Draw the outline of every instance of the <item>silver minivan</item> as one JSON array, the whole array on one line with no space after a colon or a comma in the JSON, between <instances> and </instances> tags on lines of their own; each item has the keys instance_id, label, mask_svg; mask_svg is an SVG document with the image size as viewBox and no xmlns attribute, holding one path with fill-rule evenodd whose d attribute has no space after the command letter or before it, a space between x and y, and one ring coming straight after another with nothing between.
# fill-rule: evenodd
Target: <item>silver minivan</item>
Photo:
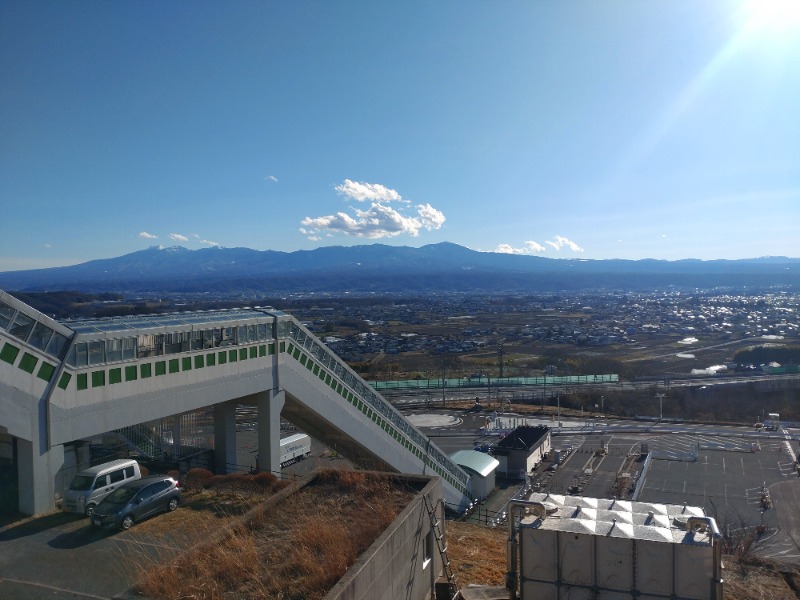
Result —
<instances>
[{"instance_id":1,"label":"silver minivan","mask_svg":"<svg viewBox=\"0 0 800 600\"><path fill-rule=\"evenodd\" d=\"M137 461L130 459L118 459L80 471L74 478L64 496L62 507L63 511L83 514L90 517L95 506L120 485L141 478L141 471Z\"/></svg>"}]
</instances>

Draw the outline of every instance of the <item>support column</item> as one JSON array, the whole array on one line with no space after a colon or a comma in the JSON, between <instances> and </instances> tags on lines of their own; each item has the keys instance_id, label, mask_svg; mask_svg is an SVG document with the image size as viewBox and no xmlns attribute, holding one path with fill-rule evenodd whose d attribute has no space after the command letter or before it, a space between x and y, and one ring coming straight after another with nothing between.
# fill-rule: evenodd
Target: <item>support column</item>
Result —
<instances>
[{"instance_id":1,"label":"support column","mask_svg":"<svg viewBox=\"0 0 800 600\"><path fill-rule=\"evenodd\" d=\"M60 444L42 452L37 451L39 445L20 438L16 438L19 499L19 512L29 515L46 513L52 511L55 506L55 475L63 465L64 459L64 448Z\"/></svg>"},{"instance_id":2,"label":"support column","mask_svg":"<svg viewBox=\"0 0 800 600\"><path fill-rule=\"evenodd\" d=\"M171 428L173 445L172 450L173 458L177 459L181 457L181 415L179 414L172 417L172 424Z\"/></svg>"},{"instance_id":3,"label":"support column","mask_svg":"<svg viewBox=\"0 0 800 600\"><path fill-rule=\"evenodd\" d=\"M237 460L236 453L236 431L235 414L236 404L232 402L223 402L213 406L214 430L214 450L215 472L219 474L225 474L235 470Z\"/></svg>"},{"instance_id":4,"label":"support column","mask_svg":"<svg viewBox=\"0 0 800 600\"><path fill-rule=\"evenodd\" d=\"M259 470L263 472L270 472L277 477L280 477L280 416L285 400L285 391L270 390L257 394L258 420L258 460Z\"/></svg>"}]
</instances>

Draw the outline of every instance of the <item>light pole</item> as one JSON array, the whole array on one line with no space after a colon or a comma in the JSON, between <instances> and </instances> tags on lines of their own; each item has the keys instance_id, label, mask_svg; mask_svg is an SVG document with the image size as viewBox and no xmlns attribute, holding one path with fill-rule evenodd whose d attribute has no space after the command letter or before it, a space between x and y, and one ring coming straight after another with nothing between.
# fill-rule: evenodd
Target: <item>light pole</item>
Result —
<instances>
[{"instance_id":1,"label":"light pole","mask_svg":"<svg viewBox=\"0 0 800 600\"><path fill-rule=\"evenodd\" d=\"M663 397L666 395L662 393L656 395L656 397L658 397L660 401L660 413L659 420L663 420Z\"/></svg>"},{"instance_id":2,"label":"light pole","mask_svg":"<svg viewBox=\"0 0 800 600\"><path fill-rule=\"evenodd\" d=\"M557 413L558 425L559 429L561 428L560 409L560 391L557 391Z\"/></svg>"},{"instance_id":3,"label":"light pole","mask_svg":"<svg viewBox=\"0 0 800 600\"><path fill-rule=\"evenodd\" d=\"M445 368L444 363L441 368L442 368L442 407L446 406L445 387Z\"/></svg>"}]
</instances>

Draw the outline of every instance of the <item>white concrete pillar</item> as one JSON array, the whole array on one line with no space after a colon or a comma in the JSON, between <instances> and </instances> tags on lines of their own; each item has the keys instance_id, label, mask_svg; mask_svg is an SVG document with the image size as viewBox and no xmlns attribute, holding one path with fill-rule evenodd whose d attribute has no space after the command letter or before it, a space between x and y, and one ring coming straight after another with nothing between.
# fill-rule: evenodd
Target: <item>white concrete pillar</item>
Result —
<instances>
[{"instance_id":1,"label":"white concrete pillar","mask_svg":"<svg viewBox=\"0 0 800 600\"><path fill-rule=\"evenodd\" d=\"M29 515L46 513L52 511L55 507L55 476L61 468L64 462L64 449L62 445L55 446L47 450L39 451L39 445L17 437L17 458L19 501L19 509L21 513Z\"/></svg>"},{"instance_id":2,"label":"white concrete pillar","mask_svg":"<svg viewBox=\"0 0 800 600\"><path fill-rule=\"evenodd\" d=\"M235 417L236 403L231 401L217 404L213 406L214 428L214 450L215 472L219 474L225 474L234 471L236 467L236 428Z\"/></svg>"},{"instance_id":3,"label":"white concrete pillar","mask_svg":"<svg viewBox=\"0 0 800 600\"><path fill-rule=\"evenodd\" d=\"M270 472L280 478L280 416L285 400L285 392L271 390L257 394L258 418L258 462L259 470L263 472Z\"/></svg>"},{"instance_id":4,"label":"white concrete pillar","mask_svg":"<svg viewBox=\"0 0 800 600\"><path fill-rule=\"evenodd\" d=\"M173 458L176 459L181 456L181 415L174 415L172 418L172 424L171 428L173 445L172 452Z\"/></svg>"}]
</instances>

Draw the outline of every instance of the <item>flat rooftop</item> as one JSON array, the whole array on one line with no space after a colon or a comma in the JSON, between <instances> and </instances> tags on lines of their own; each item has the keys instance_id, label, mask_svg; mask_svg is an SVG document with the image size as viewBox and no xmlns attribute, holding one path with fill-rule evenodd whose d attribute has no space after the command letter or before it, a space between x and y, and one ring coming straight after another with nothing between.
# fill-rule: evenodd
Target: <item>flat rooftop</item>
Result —
<instances>
[{"instance_id":1,"label":"flat rooftop","mask_svg":"<svg viewBox=\"0 0 800 600\"><path fill-rule=\"evenodd\" d=\"M700 519L700 523L706 522L706 515L702 508L693 506L652 503L541 493L531 493L527 500L532 504L521 521L521 527L545 530L570 532L607 537L616 537L672 543L711 546L713 533L705 526L695 530L689 527L689 519ZM543 517L537 506L545 508Z\"/></svg>"}]
</instances>

